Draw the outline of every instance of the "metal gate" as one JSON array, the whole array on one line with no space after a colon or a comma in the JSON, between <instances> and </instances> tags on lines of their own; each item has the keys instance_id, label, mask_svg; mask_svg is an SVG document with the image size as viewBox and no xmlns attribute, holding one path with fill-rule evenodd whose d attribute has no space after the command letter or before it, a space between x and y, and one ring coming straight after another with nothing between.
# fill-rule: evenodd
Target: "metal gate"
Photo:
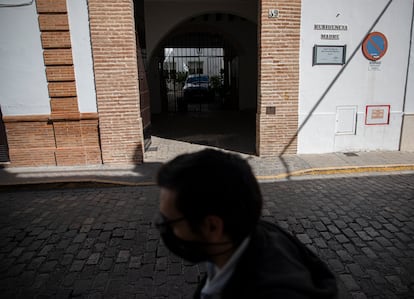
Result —
<instances>
[{"instance_id":1,"label":"metal gate","mask_svg":"<svg viewBox=\"0 0 414 299\"><path fill-rule=\"evenodd\" d=\"M191 110L205 110L228 109L237 108L237 72L235 72L235 62L237 58L230 46L225 43L221 37L210 35L206 33L193 34L176 37L166 42L162 53L159 58L160 84L163 110L169 112L181 112Z\"/></svg>"}]
</instances>

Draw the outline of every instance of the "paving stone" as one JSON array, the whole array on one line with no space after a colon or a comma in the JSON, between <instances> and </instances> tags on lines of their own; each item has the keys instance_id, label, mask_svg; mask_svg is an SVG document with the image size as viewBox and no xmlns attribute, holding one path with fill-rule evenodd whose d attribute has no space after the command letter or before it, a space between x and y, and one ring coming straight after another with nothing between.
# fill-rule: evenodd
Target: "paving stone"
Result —
<instances>
[{"instance_id":1,"label":"paving stone","mask_svg":"<svg viewBox=\"0 0 414 299\"><path fill-rule=\"evenodd\" d=\"M74 260L74 255L70 254L65 254L61 260L61 264L65 266L72 264L73 258Z\"/></svg>"},{"instance_id":2,"label":"paving stone","mask_svg":"<svg viewBox=\"0 0 414 299\"><path fill-rule=\"evenodd\" d=\"M121 277L125 276L127 272L128 266L126 263L116 263L112 271L113 276L121 276Z\"/></svg>"},{"instance_id":3,"label":"paving stone","mask_svg":"<svg viewBox=\"0 0 414 299\"><path fill-rule=\"evenodd\" d=\"M383 237L377 237L379 238L374 239L378 242L384 247L389 247L393 245L391 244L393 243L389 242L389 240Z\"/></svg>"},{"instance_id":4,"label":"paving stone","mask_svg":"<svg viewBox=\"0 0 414 299\"><path fill-rule=\"evenodd\" d=\"M77 272L81 271L85 263L85 260L75 260L74 262L73 260L72 266L71 266L69 271L73 272Z\"/></svg>"},{"instance_id":5,"label":"paving stone","mask_svg":"<svg viewBox=\"0 0 414 299\"><path fill-rule=\"evenodd\" d=\"M351 295L353 299L367 299L367 297L364 293L360 292L352 292Z\"/></svg>"},{"instance_id":6,"label":"paving stone","mask_svg":"<svg viewBox=\"0 0 414 299\"><path fill-rule=\"evenodd\" d=\"M329 259L328 262L329 266L333 271L338 272L342 272L344 269L344 265L340 260L336 259Z\"/></svg>"},{"instance_id":7,"label":"paving stone","mask_svg":"<svg viewBox=\"0 0 414 299\"><path fill-rule=\"evenodd\" d=\"M64 239L60 241L56 246L56 248L60 249L64 249L68 247L71 242L71 240L69 239Z\"/></svg>"},{"instance_id":8,"label":"paving stone","mask_svg":"<svg viewBox=\"0 0 414 299\"><path fill-rule=\"evenodd\" d=\"M347 267L349 270L353 275L354 276L358 278L363 277L367 276L366 275L360 266L360 265L353 263L352 264L348 264Z\"/></svg>"},{"instance_id":9,"label":"paving stone","mask_svg":"<svg viewBox=\"0 0 414 299\"><path fill-rule=\"evenodd\" d=\"M93 246L95 242L95 238L88 238L90 237L86 238L84 243L83 244L83 248L87 249L91 249Z\"/></svg>"},{"instance_id":10,"label":"paving stone","mask_svg":"<svg viewBox=\"0 0 414 299\"><path fill-rule=\"evenodd\" d=\"M51 273L55 268L58 263L57 261L51 261L44 263L40 268L40 273Z\"/></svg>"},{"instance_id":11,"label":"paving stone","mask_svg":"<svg viewBox=\"0 0 414 299\"><path fill-rule=\"evenodd\" d=\"M81 233L79 234L74 238L73 243L80 243L84 242L87 236L87 234L85 233Z\"/></svg>"},{"instance_id":12,"label":"paving stone","mask_svg":"<svg viewBox=\"0 0 414 299\"><path fill-rule=\"evenodd\" d=\"M24 264L19 264L15 265L12 265L12 267L8 269L6 276L13 277L18 275L22 272L26 265Z\"/></svg>"},{"instance_id":13,"label":"paving stone","mask_svg":"<svg viewBox=\"0 0 414 299\"><path fill-rule=\"evenodd\" d=\"M314 239L315 245L319 248L326 248L328 247L326 243L323 238L316 238Z\"/></svg>"},{"instance_id":14,"label":"paving stone","mask_svg":"<svg viewBox=\"0 0 414 299\"><path fill-rule=\"evenodd\" d=\"M366 270L367 274L373 279L374 283L379 285L386 284L387 281L386 281L384 277L379 271L371 269L367 269L369 270Z\"/></svg>"},{"instance_id":15,"label":"paving stone","mask_svg":"<svg viewBox=\"0 0 414 299\"><path fill-rule=\"evenodd\" d=\"M90 217L86 218L83 222L84 225L89 225L93 223L94 223L95 219L96 218Z\"/></svg>"},{"instance_id":16,"label":"paving stone","mask_svg":"<svg viewBox=\"0 0 414 299\"><path fill-rule=\"evenodd\" d=\"M38 255L41 256L47 256L49 253L54 247L53 245L47 245L45 246L41 249L41 250Z\"/></svg>"},{"instance_id":17,"label":"paving stone","mask_svg":"<svg viewBox=\"0 0 414 299\"><path fill-rule=\"evenodd\" d=\"M364 231L368 233L368 235L372 237L372 238L379 237L380 235L377 229L376 229L372 227L366 227L365 226Z\"/></svg>"},{"instance_id":18,"label":"paving stone","mask_svg":"<svg viewBox=\"0 0 414 299\"><path fill-rule=\"evenodd\" d=\"M25 252L18 258L18 262L20 263L24 263L28 262L35 256L35 252L31 251L29 252Z\"/></svg>"},{"instance_id":19,"label":"paving stone","mask_svg":"<svg viewBox=\"0 0 414 299\"><path fill-rule=\"evenodd\" d=\"M372 241L372 238L364 231L358 231L356 232L359 237L364 241Z\"/></svg>"},{"instance_id":20,"label":"paving stone","mask_svg":"<svg viewBox=\"0 0 414 299\"><path fill-rule=\"evenodd\" d=\"M74 282L72 296L75 297L83 295L87 293L90 288L92 284L92 281L90 280L77 280Z\"/></svg>"},{"instance_id":21,"label":"paving stone","mask_svg":"<svg viewBox=\"0 0 414 299\"><path fill-rule=\"evenodd\" d=\"M362 218L357 218L355 221L362 227L367 227L369 224L366 219Z\"/></svg>"},{"instance_id":22,"label":"paving stone","mask_svg":"<svg viewBox=\"0 0 414 299\"><path fill-rule=\"evenodd\" d=\"M26 249L29 251L35 251L42 247L42 246L44 243L44 241L42 240L38 240L33 242L32 242L30 246Z\"/></svg>"},{"instance_id":23,"label":"paving stone","mask_svg":"<svg viewBox=\"0 0 414 299\"><path fill-rule=\"evenodd\" d=\"M124 235L124 239L129 240L130 240L134 239L136 232L136 230L128 229L130 230L126 230Z\"/></svg>"},{"instance_id":24,"label":"paving stone","mask_svg":"<svg viewBox=\"0 0 414 299\"><path fill-rule=\"evenodd\" d=\"M32 259L32 260L28 266L27 269L30 270L35 270L39 268L41 264L45 261L46 258L44 257L39 257Z\"/></svg>"},{"instance_id":25,"label":"paving stone","mask_svg":"<svg viewBox=\"0 0 414 299\"><path fill-rule=\"evenodd\" d=\"M115 229L112 233L112 236L116 238L122 237L121 238L124 236L124 229L120 228Z\"/></svg>"},{"instance_id":26,"label":"paving stone","mask_svg":"<svg viewBox=\"0 0 414 299\"><path fill-rule=\"evenodd\" d=\"M296 236L302 243L307 244L311 244L312 242L312 241L307 234L297 234Z\"/></svg>"},{"instance_id":27,"label":"paving stone","mask_svg":"<svg viewBox=\"0 0 414 299\"><path fill-rule=\"evenodd\" d=\"M339 234L340 232L340 231L336 226L332 225L328 225L327 227L329 231L333 234Z\"/></svg>"},{"instance_id":28,"label":"paving stone","mask_svg":"<svg viewBox=\"0 0 414 299\"><path fill-rule=\"evenodd\" d=\"M109 270L110 269L111 269L113 262L112 258L103 258L102 262L100 264L99 269L105 271Z\"/></svg>"},{"instance_id":29,"label":"paving stone","mask_svg":"<svg viewBox=\"0 0 414 299\"><path fill-rule=\"evenodd\" d=\"M116 258L116 263L126 263L129 259L130 255L130 251L126 250L121 250L118 255L117 260Z\"/></svg>"},{"instance_id":30,"label":"paving stone","mask_svg":"<svg viewBox=\"0 0 414 299\"><path fill-rule=\"evenodd\" d=\"M36 237L38 238L36 239L40 239L43 240L48 238L52 235L52 231L44 231Z\"/></svg>"},{"instance_id":31,"label":"paving stone","mask_svg":"<svg viewBox=\"0 0 414 299\"><path fill-rule=\"evenodd\" d=\"M87 259L90 255L90 250L86 249L83 249L79 251L76 257L76 259L81 260Z\"/></svg>"},{"instance_id":32,"label":"paving stone","mask_svg":"<svg viewBox=\"0 0 414 299\"><path fill-rule=\"evenodd\" d=\"M369 258L377 258L377 256L371 249L367 247L363 247L362 250Z\"/></svg>"},{"instance_id":33,"label":"paving stone","mask_svg":"<svg viewBox=\"0 0 414 299\"><path fill-rule=\"evenodd\" d=\"M339 235L335 235L335 239L340 243L347 243L351 241L344 235L340 234Z\"/></svg>"},{"instance_id":34,"label":"paving stone","mask_svg":"<svg viewBox=\"0 0 414 299\"><path fill-rule=\"evenodd\" d=\"M36 289L40 289L46 285L48 280L50 276L50 274L40 274L38 275L37 275L33 284L31 287L31 288Z\"/></svg>"},{"instance_id":35,"label":"paving stone","mask_svg":"<svg viewBox=\"0 0 414 299\"><path fill-rule=\"evenodd\" d=\"M98 291L104 291L109 280L109 273L105 272L99 272L95 277L93 281L93 284L92 289Z\"/></svg>"},{"instance_id":36,"label":"paving stone","mask_svg":"<svg viewBox=\"0 0 414 299\"><path fill-rule=\"evenodd\" d=\"M352 276L347 274L343 274L339 275L340 278L344 284L346 288L350 291L355 291L360 289L359 285L356 282Z\"/></svg>"},{"instance_id":37,"label":"paving stone","mask_svg":"<svg viewBox=\"0 0 414 299\"><path fill-rule=\"evenodd\" d=\"M118 280L111 279L108 283L106 288L106 292L109 296L113 295L117 295L123 287L124 286L124 282L121 280L120 279Z\"/></svg>"},{"instance_id":38,"label":"paving stone","mask_svg":"<svg viewBox=\"0 0 414 299\"><path fill-rule=\"evenodd\" d=\"M349 254L347 251L343 250L338 250L337 253L340 259L344 262L349 262L353 260L353 259Z\"/></svg>"},{"instance_id":39,"label":"paving stone","mask_svg":"<svg viewBox=\"0 0 414 299\"><path fill-rule=\"evenodd\" d=\"M129 266L129 268L133 268L137 269L140 268L141 264L141 257L135 256L131 256Z\"/></svg>"},{"instance_id":40,"label":"paving stone","mask_svg":"<svg viewBox=\"0 0 414 299\"><path fill-rule=\"evenodd\" d=\"M90 255L86 263L88 265L97 265L99 261L100 257L100 253L94 253Z\"/></svg>"},{"instance_id":41,"label":"paving stone","mask_svg":"<svg viewBox=\"0 0 414 299\"><path fill-rule=\"evenodd\" d=\"M65 251L67 253L72 253L74 254L78 252L79 248L79 244L73 244L69 246L68 246Z\"/></svg>"},{"instance_id":42,"label":"paving stone","mask_svg":"<svg viewBox=\"0 0 414 299\"><path fill-rule=\"evenodd\" d=\"M104 243L105 242L109 240L111 236L111 232L109 231L105 231L101 233L98 238L99 241Z\"/></svg>"},{"instance_id":43,"label":"paving stone","mask_svg":"<svg viewBox=\"0 0 414 299\"><path fill-rule=\"evenodd\" d=\"M19 257L25 249L24 247L18 247L14 249L9 255L11 257Z\"/></svg>"}]
</instances>

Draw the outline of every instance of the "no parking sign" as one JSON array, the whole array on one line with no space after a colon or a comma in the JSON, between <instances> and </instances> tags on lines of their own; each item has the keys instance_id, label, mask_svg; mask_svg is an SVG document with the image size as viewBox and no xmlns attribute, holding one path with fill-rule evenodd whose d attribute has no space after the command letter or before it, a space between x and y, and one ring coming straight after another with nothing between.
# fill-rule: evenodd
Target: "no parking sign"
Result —
<instances>
[{"instance_id":1,"label":"no parking sign","mask_svg":"<svg viewBox=\"0 0 414 299\"><path fill-rule=\"evenodd\" d=\"M368 59L372 61L374 61L378 60L384 56L387 50L388 44L387 40L384 34L383 34L379 32L373 32L369 34L368 34L364 41L362 45L362 49L364 56Z\"/></svg>"}]
</instances>

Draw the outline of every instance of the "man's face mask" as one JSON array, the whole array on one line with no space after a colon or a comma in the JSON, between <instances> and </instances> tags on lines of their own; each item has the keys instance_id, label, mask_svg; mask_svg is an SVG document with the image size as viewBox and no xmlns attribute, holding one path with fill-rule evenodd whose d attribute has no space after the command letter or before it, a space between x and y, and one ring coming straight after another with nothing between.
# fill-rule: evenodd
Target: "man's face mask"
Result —
<instances>
[{"instance_id":1,"label":"man's face mask","mask_svg":"<svg viewBox=\"0 0 414 299\"><path fill-rule=\"evenodd\" d=\"M179 222L184 220L186 218L182 217L177 219L169 220L163 215L160 212L159 219L154 223L160 232L161 237L166 247L174 254L189 262L194 264L199 263L210 260L212 256L221 255L231 250L232 248L226 250L212 255L206 252L206 247L213 246L218 246L228 244L232 242L226 242L214 243L191 240L184 240L180 238L175 235L173 230L172 225Z\"/></svg>"}]
</instances>

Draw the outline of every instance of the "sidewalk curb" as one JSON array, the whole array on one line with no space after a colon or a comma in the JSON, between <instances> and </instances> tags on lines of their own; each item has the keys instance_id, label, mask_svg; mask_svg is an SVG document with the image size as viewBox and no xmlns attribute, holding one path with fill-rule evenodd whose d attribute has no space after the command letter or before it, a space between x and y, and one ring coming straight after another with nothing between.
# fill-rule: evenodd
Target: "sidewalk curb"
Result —
<instances>
[{"instance_id":1,"label":"sidewalk curb","mask_svg":"<svg viewBox=\"0 0 414 299\"><path fill-rule=\"evenodd\" d=\"M318 175L324 175L345 174L358 173L381 172L385 172L408 171L414 171L414 164L395 164L393 165L383 165L361 166L352 166L334 167L316 168L312 168L294 171L288 173L284 173L276 175L260 176L261 175L255 177L259 180L271 180L284 179L288 177L292 177Z\"/></svg>"},{"instance_id":2,"label":"sidewalk curb","mask_svg":"<svg viewBox=\"0 0 414 299\"><path fill-rule=\"evenodd\" d=\"M119 180L109 180L90 178L78 178L74 179L58 179L50 180L36 181L16 182L8 184L0 184L0 192L2 188L21 187L35 185L39 186L41 185L48 186L46 185L63 184L99 184L103 185L130 186L134 187L135 186L141 186L145 187L150 186L154 186L157 184L151 181L137 182L131 182Z\"/></svg>"},{"instance_id":3,"label":"sidewalk curb","mask_svg":"<svg viewBox=\"0 0 414 299\"><path fill-rule=\"evenodd\" d=\"M360 173L383 172L414 171L414 164L394 164L392 165L382 165L360 166L325 167L323 168L311 168L293 171L291 172L272 175L256 175L257 180L260 182L280 180L292 177L327 175ZM89 178L76 178L56 179L37 181L28 181L0 184L0 191L3 189L7 189L15 187L44 186L51 186L55 184L98 184L112 186L148 187L157 185L155 181L146 181L134 182L122 180L108 180L96 178Z\"/></svg>"}]
</instances>

